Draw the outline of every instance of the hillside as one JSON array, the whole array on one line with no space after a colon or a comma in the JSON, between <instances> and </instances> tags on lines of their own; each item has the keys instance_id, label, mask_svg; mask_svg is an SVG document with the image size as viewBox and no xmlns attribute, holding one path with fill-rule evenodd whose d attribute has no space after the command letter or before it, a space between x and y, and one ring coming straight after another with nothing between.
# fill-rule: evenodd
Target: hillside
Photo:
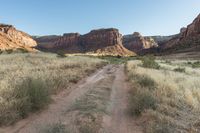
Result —
<instances>
[{"instance_id":1,"label":"hillside","mask_svg":"<svg viewBox=\"0 0 200 133\"><path fill-rule=\"evenodd\" d=\"M27 51L35 51L34 47L38 46L37 45L36 41L35 41L27 34L23 32L16 29L11 25L0 24L0 49L1 51L13 49L11 50L22 49L23 49Z\"/></svg>"}]
</instances>

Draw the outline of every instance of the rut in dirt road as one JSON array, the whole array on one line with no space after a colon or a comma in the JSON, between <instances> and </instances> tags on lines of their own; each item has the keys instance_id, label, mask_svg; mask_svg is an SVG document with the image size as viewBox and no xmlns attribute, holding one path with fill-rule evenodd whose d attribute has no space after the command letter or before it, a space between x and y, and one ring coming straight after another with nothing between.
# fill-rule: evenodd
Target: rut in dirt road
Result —
<instances>
[{"instance_id":1,"label":"rut in dirt road","mask_svg":"<svg viewBox=\"0 0 200 133\"><path fill-rule=\"evenodd\" d=\"M128 111L128 93L130 89L130 87L126 80L126 77L124 71L124 67L122 64L116 72L116 77L113 83L111 97L111 103L108 108L108 110L110 113L110 115L108 115L104 116L103 123L103 130L100 132L105 133L142 133L142 129L141 127L137 125L135 120L129 116Z\"/></svg>"},{"instance_id":2,"label":"rut in dirt road","mask_svg":"<svg viewBox=\"0 0 200 133\"><path fill-rule=\"evenodd\" d=\"M124 67L122 64L121 66L115 65L108 65L91 76L81 81L71 89L71 93L67 90L62 92L53 98L54 102L49 107L49 108L39 113L32 115L26 119L22 120L15 124L15 125L3 128L0 128L0 133L49 133L55 132L50 125L55 125L60 123L63 125L58 125L55 129L62 133L82 133L80 132L97 133L99 132L104 133L141 133L140 127L136 125L134 120L130 118L127 112L127 102L129 87L125 80ZM64 130L63 126L67 126L67 130ZM49 130L41 130L49 127ZM74 107L71 105L75 105ZM86 124L89 123L89 125Z\"/></svg>"}]
</instances>

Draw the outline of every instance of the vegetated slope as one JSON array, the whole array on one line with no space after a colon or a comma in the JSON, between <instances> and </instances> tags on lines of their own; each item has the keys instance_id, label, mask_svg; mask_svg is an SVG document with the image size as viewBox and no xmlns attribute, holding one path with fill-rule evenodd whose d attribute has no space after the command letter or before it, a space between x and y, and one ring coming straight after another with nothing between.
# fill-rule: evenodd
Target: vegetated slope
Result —
<instances>
[{"instance_id":1,"label":"vegetated slope","mask_svg":"<svg viewBox=\"0 0 200 133\"><path fill-rule=\"evenodd\" d=\"M35 41L27 34L21 31L16 30L13 26L10 25L0 24L0 49L1 51L13 49L11 50L22 49L23 49L27 51L34 51L34 47L38 46L37 45L36 41Z\"/></svg>"},{"instance_id":2,"label":"vegetated slope","mask_svg":"<svg viewBox=\"0 0 200 133\"><path fill-rule=\"evenodd\" d=\"M111 28L109 29L105 29L93 30L90 32L84 35L80 35L79 33L67 33L60 37L56 37L53 39L52 37L42 40L43 36L41 39L36 39L38 43L38 47L45 50L55 52L61 51L68 54L81 53L94 53L98 55L115 55L126 56L135 55L134 53L130 51L123 47L122 42L122 36L117 29ZM45 42L45 44L42 43Z\"/></svg>"},{"instance_id":3,"label":"vegetated slope","mask_svg":"<svg viewBox=\"0 0 200 133\"><path fill-rule=\"evenodd\" d=\"M179 35L174 37L174 38L170 40L161 47L161 51L168 52L166 53L173 52L187 52L200 51L200 16L199 14L191 24L186 27L188 28L182 28Z\"/></svg>"}]
</instances>

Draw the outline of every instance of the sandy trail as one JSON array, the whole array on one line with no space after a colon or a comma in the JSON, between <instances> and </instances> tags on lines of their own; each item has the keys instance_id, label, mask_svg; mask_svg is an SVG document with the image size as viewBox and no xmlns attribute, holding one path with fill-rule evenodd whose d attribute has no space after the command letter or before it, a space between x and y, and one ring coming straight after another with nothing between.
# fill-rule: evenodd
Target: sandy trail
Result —
<instances>
[{"instance_id":1,"label":"sandy trail","mask_svg":"<svg viewBox=\"0 0 200 133\"><path fill-rule=\"evenodd\" d=\"M130 87L126 80L126 77L124 71L124 67L122 64L116 72L116 78L113 84L111 96L111 103L109 107L108 108L109 113L110 111L110 115L109 116L105 116L103 122L103 127L104 129L100 132L107 133L142 133L142 129L141 127L137 125L135 120L129 116L128 111L128 94Z\"/></svg>"},{"instance_id":2,"label":"sandy trail","mask_svg":"<svg viewBox=\"0 0 200 133\"><path fill-rule=\"evenodd\" d=\"M129 86L126 81L126 77L124 73L124 66L108 65L103 68L89 77L81 81L76 85L71 88L71 93L69 90L65 90L59 94L53 97L54 102L49 105L48 109L42 111L36 114L32 114L27 118L16 123L15 125L3 128L0 128L0 133L38 133L38 129L47 125L52 125L57 123L66 121L66 116L64 116L64 112L70 108L72 104L79 98L85 94L89 90L95 88L97 82L105 78L107 78L111 75L116 76L112 84L112 90L110 99L110 103L108 107L109 115L104 116L102 125L103 129L99 132L108 133L141 133L141 127L137 126L134 120L130 118L127 112L127 105L128 101L127 100L128 96Z\"/></svg>"}]
</instances>

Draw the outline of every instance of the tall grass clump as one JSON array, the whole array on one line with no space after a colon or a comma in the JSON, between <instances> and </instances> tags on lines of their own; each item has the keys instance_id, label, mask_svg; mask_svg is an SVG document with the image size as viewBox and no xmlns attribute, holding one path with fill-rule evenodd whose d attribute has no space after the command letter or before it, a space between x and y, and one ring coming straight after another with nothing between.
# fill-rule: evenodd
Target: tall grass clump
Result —
<instances>
[{"instance_id":1,"label":"tall grass clump","mask_svg":"<svg viewBox=\"0 0 200 133\"><path fill-rule=\"evenodd\" d=\"M160 67L160 65L155 61L155 57L153 56L145 56L141 58L142 62L142 66L146 68L159 69Z\"/></svg>"},{"instance_id":2,"label":"tall grass clump","mask_svg":"<svg viewBox=\"0 0 200 133\"><path fill-rule=\"evenodd\" d=\"M140 114L146 110L151 109L156 109L156 102L157 102L156 100L150 92L146 90L136 90L136 92L132 92L129 100L129 110L132 115L136 115L137 116L142 115Z\"/></svg>"},{"instance_id":3,"label":"tall grass clump","mask_svg":"<svg viewBox=\"0 0 200 133\"><path fill-rule=\"evenodd\" d=\"M0 105L0 125L5 124L3 125L11 124L17 120L25 117L29 114L28 113L36 111L45 107L49 103L50 97L48 91L47 85L45 84L43 80L39 79L30 78L26 78L20 83L15 83L17 84L12 87L15 88L9 91L7 89L2 95L5 101L2 101Z\"/></svg>"},{"instance_id":4,"label":"tall grass clump","mask_svg":"<svg viewBox=\"0 0 200 133\"><path fill-rule=\"evenodd\" d=\"M150 77L146 75L137 75L137 82L141 87L145 87L149 89L153 89L156 88L156 84L154 80Z\"/></svg>"},{"instance_id":5,"label":"tall grass clump","mask_svg":"<svg viewBox=\"0 0 200 133\"><path fill-rule=\"evenodd\" d=\"M129 61L126 65L126 70L130 81L133 87L130 94L129 106L131 114L138 116L142 119L145 119L145 122L140 124L144 125L144 129L145 133L178 133L182 132L185 133L187 132L196 133L200 132L200 127L199 125L200 121L199 117L200 113L200 81L198 73L192 73L188 74L178 70L178 71L183 73L178 73L174 71L168 70L164 70L160 69L158 70L154 69L150 69L139 66L136 61ZM148 80L142 81L141 78L145 75L155 82L154 84L156 89L150 89L151 84ZM179 62L178 66L180 67L184 65L184 62ZM190 71L194 71L196 72L199 71L194 69ZM173 68L175 66L169 66Z\"/></svg>"},{"instance_id":6,"label":"tall grass clump","mask_svg":"<svg viewBox=\"0 0 200 133\"><path fill-rule=\"evenodd\" d=\"M15 93L17 94L17 98L21 98L22 99L26 98L30 103L30 107L31 111L35 111L40 109L47 105L50 99L49 94L49 90L47 84L41 79L37 79L29 77L28 77L20 84L16 86ZM24 112L23 110L27 110L22 108L21 107L22 111L23 112Z\"/></svg>"}]
</instances>

